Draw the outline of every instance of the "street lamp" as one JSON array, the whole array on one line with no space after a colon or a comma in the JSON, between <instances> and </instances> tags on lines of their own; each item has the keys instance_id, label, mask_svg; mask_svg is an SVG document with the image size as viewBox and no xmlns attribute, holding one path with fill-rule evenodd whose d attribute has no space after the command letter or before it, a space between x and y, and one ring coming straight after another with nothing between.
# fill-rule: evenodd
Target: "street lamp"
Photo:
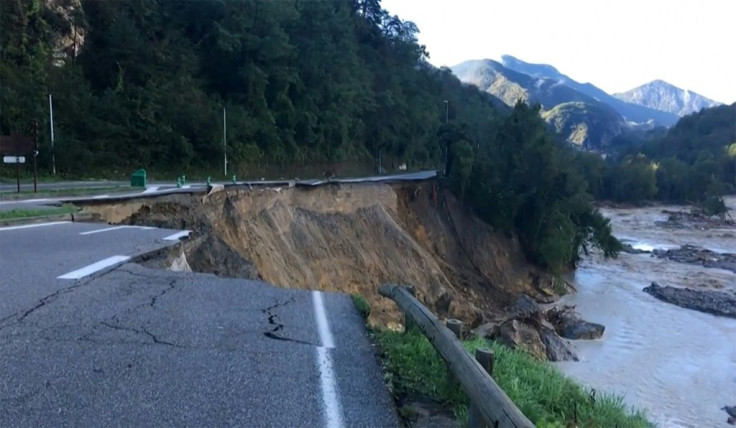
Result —
<instances>
[{"instance_id":1,"label":"street lamp","mask_svg":"<svg viewBox=\"0 0 736 428\"><path fill-rule=\"evenodd\" d=\"M445 167L444 165L445 176L448 176L447 164L448 162L448 151L449 143L450 142L446 141L445 154ZM444 100L445 106L446 108L445 123L447 126L447 124L449 120L449 102L448 100Z\"/></svg>"}]
</instances>

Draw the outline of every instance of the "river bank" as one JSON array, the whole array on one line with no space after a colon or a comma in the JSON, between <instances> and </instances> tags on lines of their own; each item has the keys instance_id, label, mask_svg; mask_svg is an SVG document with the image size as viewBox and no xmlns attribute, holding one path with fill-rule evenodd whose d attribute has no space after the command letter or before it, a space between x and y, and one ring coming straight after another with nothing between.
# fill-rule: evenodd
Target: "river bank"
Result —
<instances>
[{"instance_id":1,"label":"river bank","mask_svg":"<svg viewBox=\"0 0 736 428\"><path fill-rule=\"evenodd\" d=\"M624 395L627 404L648 409L649 420L663 427L726 426L727 415L721 408L732 403L736 397L736 344L732 341L736 334L736 320L695 311L664 302L642 291L653 282L664 286L730 293L736 292L736 274L730 270L679 261L653 255L650 251L673 249L691 245L718 253L736 253L736 227L720 225L710 228L670 228L663 226L672 211L685 212L687 207L656 206L641 208L606 208L601 210L612 222L614 234L625 243L645 252L640 254L622 253L617 260L606 260L596 255L586 257L570 280L578 292L561 299L561 304L575 305L583 318L607 326L602 339L594 341L574 341L581 362L563 362L557 364L564 372L586 385ZM725 200L735 218L736 197Z\"/></svg>"}]
</instances>

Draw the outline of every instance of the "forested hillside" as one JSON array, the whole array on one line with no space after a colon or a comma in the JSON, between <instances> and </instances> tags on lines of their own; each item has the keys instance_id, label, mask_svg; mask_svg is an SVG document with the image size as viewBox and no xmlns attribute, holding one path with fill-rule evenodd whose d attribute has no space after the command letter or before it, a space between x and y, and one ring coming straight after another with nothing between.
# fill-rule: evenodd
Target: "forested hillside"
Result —
<instances>
[{"instance_id":1,"label":"forested hillside","mask_svg":"<svg viewBox=\"0 0 736 428\"><path fill-rule=\"evenodd\" d=\"M417 26L386 13L377 0L311 1L193 1L177 2L158 0L109 1L83 1L76 7L76 0L6 0L0 2L2 22L0 62L1 98L0 133L26 133L32 118L42 120L42 148L49 142L47 93L54 98L58 166L61 172L76 173L145 167L154 170L182 169L184 165L202 169L222 164L222 109L227 108L227 139L232 172L239 172L256 163L283 164L349 160L373 161L380 146L388 157L413 164L439 166L443 156L435 135L446 114L445 100L449 101L449 120L465 123L477 139L483 139L496 113L484 94L463 88L448 70L435 70L424 61L426 52L416 41ZM61 58L59 40L81 33L86 35L75 50ZM49 150L41 150L46 162Z\"/></svg>"},{"instance_id":2,"label":"forested hillside","mask_svg":"<svg viewBox=\"0 0 736 428\"><path fill-rule=\"evenodd\" d=\"M703 204L706 211L716 214L725 212L721 196L736 191L736 104L712 107L682 118L675 126L663 133L653 133L646 135L639 141L632 137L632 141L622 146L622 151L606 162L596 155L582 153L578 154L578 163L591 186L591 190L597 198L625 202L636 202L654 200Z\"/></svg>"},{"instance_id":3,"label":"forested hillside","mask_svg":"<svg viewBox=\"0 0 736 428\"><path fill-rule=\"evenodd\" d=\"M560 273L574 264L587 242L600 247L609 255L618 248L607 223L593 208L583 180L571 163L573 152L551 138L536 109L519 103L512 111L476 88L462 85L449 69L435 69L426 60L428 53L416 42L417 26L385 12L378 0L186 1L150 0L113 1L69 0L3 0L1 4L0 101L0 133L25 133L33 119L39 119L42 168L49 170L48 93L54 98L57 164L59 172L72 175L127 173L140 166L154 172L220 171L223 156L222 111L227 108L227 148L233 174L246 175L251 167L353 161L374 165L380 149L383 158L417 167L444 167L445 154L453 188L493 226L518 233L531 260Z\"/></svg>"}]
</instances>

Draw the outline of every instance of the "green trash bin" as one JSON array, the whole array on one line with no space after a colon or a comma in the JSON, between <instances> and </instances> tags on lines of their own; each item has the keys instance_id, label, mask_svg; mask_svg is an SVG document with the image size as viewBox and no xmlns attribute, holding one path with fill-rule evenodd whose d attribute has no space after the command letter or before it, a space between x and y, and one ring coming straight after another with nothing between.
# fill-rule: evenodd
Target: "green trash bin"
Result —
<instances>
[{"instance_id":1,"label":"green trash bin","mask_svg":"<svg viewBox=\"0 0 736 428\"><path fill-rule=\"evenodd\" d=\"M139 169L132 174L130 182L131 187L141 187L145 188L147 184L147 177L145 169Z\"/></svg>"}]
</instances>

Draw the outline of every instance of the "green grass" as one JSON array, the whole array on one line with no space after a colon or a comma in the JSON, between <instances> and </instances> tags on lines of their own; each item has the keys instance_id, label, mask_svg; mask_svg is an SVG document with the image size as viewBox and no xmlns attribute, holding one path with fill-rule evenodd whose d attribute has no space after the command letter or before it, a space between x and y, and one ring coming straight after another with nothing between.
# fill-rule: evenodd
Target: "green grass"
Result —
<instances>
[{"instance_id":1,"label":"green grass","mask_svg":"<svg viewBox=\"0 0 736 428\"><path fill-rule=\"evenodd\" d=\"M351 298L356 308L359 312L365 321L369 317L371 310L370 306L362 295L356 293L351 295Z\"/></svg>"},{"instance_id":2,"label":"green grass","mask_svg":"<svg viewBox=\"0 0 736 428\"><path fill-rule=\"evenodd\" d=\"M0 220L11 220L35 217L57 215L75 213L80 209L72 204L66 204L59 207L53 207L42 209L22 209L6 211L0 211Z\"/></svg>"},{"instance_id":3,"label":"green grass","mask_svg":"<svg viewBox=\"0 0 736 428\"><path fill-rule=\"evenodd\" d=\"M537 361L528 354L480 339L463 342L466 348L473 355L475 348L492 347L495 353L494 379L527 417L539 427L566 427L575 424L580 427L651 427L643 412L627 408L621 397L598 393L593 397L591 392L563 374L550 363ZM406 334L398 332L380 330L374 332L388 370L387 379L390 389L394 394L409 393L422 395L443 403L464 423L467 416L467 396L456 386L447 386L445 363L426 338L415 329Z\"/></svg>"}]
</instances>

